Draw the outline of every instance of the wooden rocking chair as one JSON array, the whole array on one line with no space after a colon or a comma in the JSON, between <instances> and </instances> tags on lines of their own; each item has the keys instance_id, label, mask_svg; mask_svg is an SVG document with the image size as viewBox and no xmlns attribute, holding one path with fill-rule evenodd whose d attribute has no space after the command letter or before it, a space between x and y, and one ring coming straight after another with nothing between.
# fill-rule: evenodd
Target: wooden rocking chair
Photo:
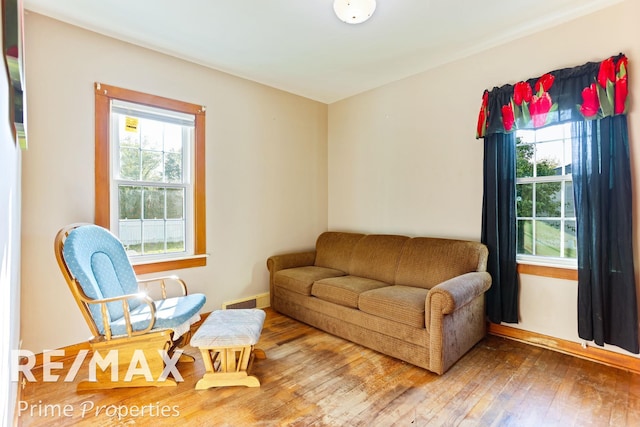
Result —
<instances>
[{"instance_id":1,"label":"wooden rocking chair","mask_svg":"<svg viewBox=\"0 0 640 427\"><path fill-rule=\"evenodd\" d=\"M173 352L177 345L186 345L190 337L190 325L199 320L199 313L207 298L202 294L188 294L185 283L175 276L171 276L144 280L137 279L121 242L108 230L92 224L73 224L60 230L55 237L55 253L58 264L76 302L93 336L89 342L93 352L105 359L111 350L117 350L117 365L104 370L94 365L95 378L80 382L77 390L149 386L176 386L174 378L162 378L166 360L173 357ZM159 284L160 299L154 300L145 293L149 284ZM178 284L181 295L176 297L167 297L167 283ZM139 373L145 361L149 369ZM131 366L137 374L131 375L128 371ZM117 379L111 375L117 369Z\"/></svg>"}]
</instances>

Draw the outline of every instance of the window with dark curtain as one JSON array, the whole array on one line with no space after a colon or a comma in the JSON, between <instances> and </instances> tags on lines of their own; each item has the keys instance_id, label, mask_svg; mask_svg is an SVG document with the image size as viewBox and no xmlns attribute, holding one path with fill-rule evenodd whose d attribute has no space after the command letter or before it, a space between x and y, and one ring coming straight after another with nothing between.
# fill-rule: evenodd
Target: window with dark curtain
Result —
<instances>
[{"instance_id":1,"label":"window with dark curtain","mask_svg":"<svg viewBox=\"0 0 640 427\"><path fill-rule=\"evenodd\" d=\"M637 301L634 271L632 220L631 179L626 112L628 107L627 57L621 53L599 62L590 62L580 66L552 71L540 77L484 92L476 130L476 138L484 138L485 153L482 240L489 248L488 270L493 279L492 289L487 293L487 315L491 322L518 323L518 283L516 270L515 155L515 139L512 133L518 129L537 129L556 124L572 123L573 142L572 151L572 174L576 215L578 264L578 334L583 339L593 341L598 345L611 344L639 354Z\"/></svg>"}]
</instances>

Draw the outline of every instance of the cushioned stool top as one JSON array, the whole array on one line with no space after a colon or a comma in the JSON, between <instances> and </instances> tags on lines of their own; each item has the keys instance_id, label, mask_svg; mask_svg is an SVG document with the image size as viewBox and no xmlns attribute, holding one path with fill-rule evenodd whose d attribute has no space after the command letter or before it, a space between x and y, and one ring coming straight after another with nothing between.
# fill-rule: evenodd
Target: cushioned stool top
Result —
<instances>
[{"instance_id":1,"label":"cushioned stool top","mask_svg":"<svg viewBox=\"0 0 640 427\"><path fill-rule=\"evenodd\" d=\"M266 316L264 311L259 309L231 309L227 310L218 310L211 313L195 333L191 340L191 345L196 347L211 348L230 346L243 346L256 344L259 340L263 325Z\"/></svg>"}]
</instances>

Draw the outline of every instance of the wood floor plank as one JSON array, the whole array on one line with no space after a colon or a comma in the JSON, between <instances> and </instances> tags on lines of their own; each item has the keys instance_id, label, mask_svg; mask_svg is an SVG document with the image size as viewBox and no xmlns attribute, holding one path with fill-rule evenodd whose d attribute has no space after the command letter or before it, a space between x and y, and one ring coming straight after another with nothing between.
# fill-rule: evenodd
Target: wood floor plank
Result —
<instances>
[{"instance_id":1,"label":"wood floor plank","mask_svg":"<svg viewBox=\"0 0 640 427\"><path fill-rule=\"evenodd\" d=\"M625 425L628 411L627 410L629 399L629 390L630 386L628 381L625 380L626 372L620 371L615 373L614 377L615 383L614 404L613 402L609 424L612 425Z\"/></svg>"},{"instance_id":2,"label":"wood floor plank","mask_svg":"<svg viewBox=\"0 0 640 427\"><path fill-rule=\"evenodd\" d=\"M487 336L445 374L441 376L325 333L267 309L267 317L258 347L266 351L267 359L254 361L252 373L262 382L259 388L231 387L195 390L195 385L205 371L198 349L187 347L186 351L197 359L194 363L179 363L178 368L184 380L174 387L123 389L77 393L77 382L89 372L86 361L75 382L42 382L42 369L33 370L38 382L28 383L22 394L24 410L18 420L19 426L110 426L114 425L261 426L484 426L640 426L640 376L613 368L499 337ZM51 413L62 404L73 408L69 417Z\"/></svg>"},{"instance_id":3,"label":"wood floor plank","mask_svg":"<svg viewBox=\"0 0 640 427\"><path fill-rule=\"evenodd\" d=\"M527 392L520 401L511 403L511 412L516 414L518 421L521 426L527 426L536 427L544 424L546 415L560 386L564 369L564 362L571 357L560 353L544 351L536 364L530 373L531 377L528 381L530 386L528 387ZM521 411L521 407L527 407L528 411ZM539 378L544 378L544 381L540 381Z\"/></svg>"},{"instance_id":4,"label":"wood floor plank","mask_svg":"<svg viewBox=\"0 0 640 427\"><path fill-rule=\"evenodd\" d=\"M640 425L640 376L636 375L631 375L629 380L628 389L628 397L626 409L627 409L626 420L626 425Z\"/></svg>"},{"instance_id":5,"label":"wood floor plank","mask_svg":"<svg viewBox=\"0 0 640 427\"><path fill-rule=\"evenodd\" d=\"M513 343L503 343L500 349L500 358L503 362L497 370L498 379L494 388L490 391L494 396L494 400L490 408L483 415L480 420L481 424L488 425L492 425L498 420L503 420L502 423L513 417L513 404L522 401L522 395L526 393L530 386L528 380L531 371L536 361L540 356L541 351L525 351L526 349L513 345Z\"/></svg>"}]
</instances>

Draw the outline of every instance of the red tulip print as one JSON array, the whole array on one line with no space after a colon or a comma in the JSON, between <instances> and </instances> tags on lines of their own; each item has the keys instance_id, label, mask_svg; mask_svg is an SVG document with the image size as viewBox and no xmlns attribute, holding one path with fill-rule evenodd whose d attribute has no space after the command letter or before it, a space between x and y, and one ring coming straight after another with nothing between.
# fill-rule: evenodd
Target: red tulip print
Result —
<instances>
[{"instance_id":1,"label":"red tulip print","mask_svg":"<svg viewBox=\"0 0 640 427\"><path fill-rule=\"evenodd\" d=\"M533 121L534 128L537 128L546 125L547 116L553 104L551 98L549 94L545 92L541 96L533 95L530 110L531 117Z\"/></svg>"},{"instance_id":2,"label":"red tulip print","mask_svg":"<svg viewBox=\"0 0 640 427\"><path fill-rule=\"evenodd\" d=\"M574 76L567 74L570 80L562 77L559 83L554 82L558 75L565 76L561 72L545 73L536 80L521 81L512 85L511 99L502 101L503 92L492 93L495 98L491 98L491 105L496 107L492 113L489 108L489 91L484 91L482 106L479 113L477 128L477 138L485 137L489 127L488 121L490 113L493 121L491 128L500 127L494 131L510 132L524 128L535 129L570 118L567 114L559 114L558 98L568 99L577 97L575 93L562 93L574 87ZM626 113L628 109L629 92L628 79L628 57L621 55L608 58L598 63L590 63L588 67L583 67L579 70L589 70L590 76L579 75L580 79L587 78L587 85L580 93L582 101L573 107L573 112L579 111L585 119L592 120Z\"/></svg>"},{"instance_id":3,"label":"red tulip print","mask_svg":"<svg viewBox=\"0 0 640 427\"><path fill-rule=\"evenodd\" d=\"M615 80L615 65L612 57L611 57L601 62L600 67L597 78L598 83L601 87L607 89L607 81L614 82Z\"/></svg>"},{"instance_id":4,"label":"red tulip print","mask_svg":"<svg viewBox=\"0 0 640 427\"><path fill-rule=\"evenodd\" d=\"M628 94L627 71L626 73L627 65L628 61L626 56L623 56L616 65L615 99L614 112L616 114L621 114L625 113L626 107L626 102Z\"/></svg>"},{"instance_id":5,"label":"red tulip print","mask_svg":"<svg viewBox=\"0 0 640 427\"><path fill-rule=\"evenodd\" d=\"M511 102L509 104L502 106L502 117L504 129L508 132L512 130L515 122L515 118L513 108Z\"/></svg>"},{"instance_id":6,"label":"red tulip print","mask_svg":"<svg viewBox=\"0 0 640 427\"><path fill-rule=\"evenodd\" d=\"M488 106L488 100L489 94L486 90L483 95L483 99L478 118L476 134L476 138L484 137L485 131L488 124L487 122L488 114L487 108Z\"/></svg>"},{"instance_id":7,"label":"red tulip print","mask_svg":"<svg viewBox=\"0 0 640 427\"><path fill-rule=\"evenodd\" d=\"M625 111L626 101L628 93L627 75L617 80L615 86L615 97L614 114L623 114Z\"/></svg>"},{"instance_id":8,"label":"red tulip print","mask_svg":"<svg viewBox=\"0 0 640 427\"><path fill-rule=\"evenodd\" d=\"M540 77L535 84L535 88L536 94L540 95L541 93L546 92L551 88L556 77L549 73L546 73L546 74Z\"/></svg>"},{"instance_id":9,"label":"red tulip print","mask_svg":"<svg viewBox=\"0 0 640 427\"><path fill-rule=\"evenodd\" d=\"M514 103L518 106L522 105L523 101L529 103L532 97L532 91L531 87L528 83L524 82L517 82L514 87L514 94L513 99Z\"/></svg>"},{"instance_id":10,"label":"red tulip print","mask_svg":"<svg viewBox=\"0 0 640 427\"><path fill-rule=\"evenodd\" d=\"M580 111L585 118L594 118L598 113L600 104L599 103L598 95L598 91L596 83L593 83L582 91L582 96L583 102L580 106Z\"/></svg>"},{"instance_id":11,"label":"red tulip print","mask_svg":"<svg viewBox=\"0 0 640 427\"><path fill-rule=\"evenodd\" d=\"M485 118L485 110L481 107L479 114L477 125L477 129L476 136L477 138L482 137L484 136Z\"/></svg>"},{"instance_id":12,"label":"red tulip print","mask_svg":"<svg viewBox=\"0 0 640 427\"><path fill-rule=\"evenodd\" d=\"M626 71L628 64L628 60L626 56L622 56L618 61L616 65L616 77L619 78L623 76L623 75L626 76Z\"/></svg>"}]
</instances>

